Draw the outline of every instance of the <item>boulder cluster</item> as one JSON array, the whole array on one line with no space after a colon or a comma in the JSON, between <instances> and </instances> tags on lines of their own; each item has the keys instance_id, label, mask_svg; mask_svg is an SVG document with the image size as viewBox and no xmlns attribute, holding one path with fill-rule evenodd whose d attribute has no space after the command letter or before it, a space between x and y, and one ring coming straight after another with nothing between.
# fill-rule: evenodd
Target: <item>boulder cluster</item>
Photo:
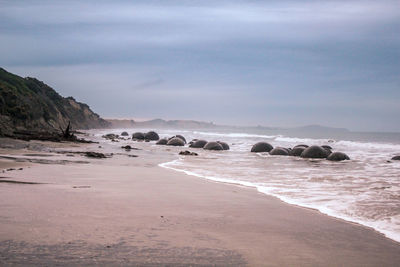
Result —
<instances>
[{"instance_id":1,"label":"boulder cluster","mask_svg":"<svg viewBox=\"0 0 400 267\"><path fill-rule=\"evenodd\" d=\"M349 156L342 152L332 152L333 148L331 146L325 145L320 146L316 145L309 146L304 144L297 145L291 148L281 147L274 147L270 144L266 142L258 142L252 146L251 151L255 153L265 152L271 155L286 156L290 156L315 159L326 159L332 161L337 161L350 160ZM132 134L132 140L149 142L150 141L157 141L155 145L180 146L186 146L187 142L184 136L178 134L169 138L160 139L159 135L154 131L150 131L146 133L140 132L136 132ZM194 139L187 144L191 148L201 148L205 150L221 151L230 149L229 145L225 142L219 141L209 141L201 139ZM105 138L114 141L120 137L115 134L108 134L103 136ZM183 151L179 155L197 155L195 152ZM129 136L128 132L122 132L120 136ZM391 159L394 160L400 160L400 156L396 156ZM126 145L125 150L133 149Z\"/></svg>"},{"instance_id":2,"label":"boulder cluster","mask_svg":"<svg viewBox=\"0 0 400 267\"><path fill-rule=\"evenodd\" d=\"M260 142L253 145L250 152L267 152L271 155L290 156L300 157L304 158L321 159L326 159L331 161L335 161L350 160L350 158L345 153L339 152L332 152L332 147L327 145L319 146L316 145L310 146L302 144L296 146L292 148L276 147L275 148L270 144L266 142Z\"/></svg>"}]
</instances>

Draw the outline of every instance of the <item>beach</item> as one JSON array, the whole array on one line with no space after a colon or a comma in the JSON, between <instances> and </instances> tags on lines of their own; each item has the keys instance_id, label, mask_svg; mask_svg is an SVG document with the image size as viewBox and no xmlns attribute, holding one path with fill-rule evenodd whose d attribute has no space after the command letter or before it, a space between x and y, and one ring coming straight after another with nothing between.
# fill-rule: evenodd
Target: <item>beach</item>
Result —
<instances>
[{"instance_id":1,"label":"beach","mask_svg":"<svg viewBox=\"0 0 400 267\"><path fill-rule=\"evenodd\" d=\"M104 159L92 159L72 152L99 150L98 144L39 143L26 148L15 149L9 148L24 142L2 139L2 143L13 143L9 147L2 145L0 162L3 169L12 167L16 170L4 171L1 179L24 182L33 182L37 184L0 183L0 260L3 265L25 266L30 265L69 265L190 266L394 266L400 264L400 244L369 228L324 215L314 210L287 204L276 198L262 194L251 188L214 182L160 167L159 164L176 158L180 148L160 149L148 143L134 143L139 150L133 150L127 153L138 157L130 157L123 153ZM54 153L67 150L71 153ZM32 147L42 150L32 152Z\"/></svg>"}]
</instances>

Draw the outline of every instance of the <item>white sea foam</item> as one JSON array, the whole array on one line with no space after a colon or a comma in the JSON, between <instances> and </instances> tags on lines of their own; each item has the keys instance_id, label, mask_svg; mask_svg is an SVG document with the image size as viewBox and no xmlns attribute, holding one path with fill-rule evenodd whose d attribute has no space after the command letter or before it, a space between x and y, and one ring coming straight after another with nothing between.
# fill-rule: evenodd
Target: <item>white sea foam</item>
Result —
<instances>
[{"instance_id":1,"label":"white sea foam","mask_svg":"<svg viewBox=\"0 0 400 267\"><path fill-rule=\"evenodd\" d=\"M259 192L268 195L276 197L281 200L289 204L300 206L317 210L322 213L333 217L356 223L372 228L381 233L385 235L385 236L398 242L400 242L400 233L393 229L392 229L391 225L381 221L367 221L359 219L349 216L347 216L333 209L329 208L322 204L317 204L317 202L312 203L308 203L303 201L294 199L290 197L281 194L273 193L278 188L274 187L270 187L251 182L238 180L234 178L223 178L215 176L209 176L203 175L193 171L172 167L178 165L182 166L183 162L179 159L173 161L159 164L159 166L168 169L184 173L188 175L194 176L217 182L227 183L231 184L244 186L254 188ZM396 222L395 225L400 225L400 216L396 216L393 220L397 220L397 224ZM287 192L291 191L293 192L295 190L283 190Z\"/></svg>"},{"instance_id":2,"label":"white sea foam","mask_svg":"<svg viewBox=\"0 0 400 267\"><path fill-rule=\"evenodd\" d=\"M221 153L202 151L200 156L193 160L189 157L183 157L179 160L161 164L160 166L191 175L215 181L253 187L263 193L274 196L288 203L318 210L322 213L373 228L394 240L400 242L400 180L400 162L388 162L392 156L400 152L400 144L377 142L339 140L307 138L288 137L280 135L264 135L240 133L212 133L197 131L193 132L189 131L185 134L192 138L220 139L229 143L232 149L228 152ZM342 162L332 162L324 160L311 160L293 157L287 157L271 156L267 153L249 153L251 145L263 139L275 146L292 147L298 144L318 145L327 144L332 146L334 151L342 151L349 155L353 160Z\"/></svg>"}]
</instances>

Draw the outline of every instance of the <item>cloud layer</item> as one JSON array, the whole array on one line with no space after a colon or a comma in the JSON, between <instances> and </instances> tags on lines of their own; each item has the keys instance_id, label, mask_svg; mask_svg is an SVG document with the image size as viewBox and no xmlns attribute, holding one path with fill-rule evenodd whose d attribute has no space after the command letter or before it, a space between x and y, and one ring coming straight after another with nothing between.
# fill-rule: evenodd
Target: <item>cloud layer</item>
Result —
<instances>
[{"instance_id":1,"label":"cloud layer","mask_svg":"<svg viewBox=\"0 0 400 267\"><path fill-rule=\"evenodd\" d=\"M73 95L79 100L89 103L102 116L182 118L246 125L259 124L278 126L293 126L316 123L359 130L400 131L399 115L400 83L400 5L398 1L169 1L61 1L0 1L0 52L1 66L25 76L36 76L47 82L64 95Z\"/></svg>"}]
</instances>

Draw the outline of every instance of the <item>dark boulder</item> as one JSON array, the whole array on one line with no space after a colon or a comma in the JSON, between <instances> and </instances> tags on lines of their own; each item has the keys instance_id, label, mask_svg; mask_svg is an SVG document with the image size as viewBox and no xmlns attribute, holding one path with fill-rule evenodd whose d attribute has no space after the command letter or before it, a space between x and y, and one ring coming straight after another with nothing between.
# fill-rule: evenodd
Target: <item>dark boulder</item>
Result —
<instances>
[{"instance_id":1,"label":"dark boulder","mask_svg":"<svg viewBox=\"0 0 400 267\"><path fill-rule=\"evenodd\" d=\"M164 138L165 139L161 139L155 144L158 145L167 145L168 141L168 140Z\"/></svg>"},{"instance_id":2,"label":"dark boulder","mask_svg":"<svg viewBox=\"0 0 400 267\"><path fill-rule=\"evenodd\" d=\"M132 139L140 140L144 140L145 138L145 137L144 133L140 132L137 132L132 135Z\"/></svg>"},{"instance_id":3,"label":"dark boulder","mask_svg":"<svg viewBox=\"0 0 400 267\"><path fill-rule=\"evenodd\" d=\"M172 146L183 146L185 145L184 141L181 138L175 137L171 139L167 142L167 145Z\"/></svg>"},{"instance_id":4,"label":"dark boulder","mask_svg":"<svg viewBox=\"0 0 400 267\"><path fill-rule=\"evenodd\" d=\"M229 150L230 149L229 145L225 142L217 141L217 143L219 143L223 148L223 150Z\"/></svg>"},{"instance_id":5,"label":"dark boulder","mask_svg":"<svg viewBox=\"0 0 400 267\"><path fill-rule=\"evenodd\" d=\"M181 155L185 155L194 156L198 156L198 154L194 152L192 152L185 150L187 151L182 151L178 154Z\"/></svg>"},{"instance_id":6,"label":"dark boulder","mask_svg":"<svg viewBox=\"0 0 400 267\"><path fill-rule=\"evenodd\" d=\"M125 146L120 147L127 150L131 150L133 148L129 145L125 145L127 146Z\"/></svg>"},{"instance_id":7,"label":"dark boulder","mask_svg":"<svg viewBox=\"0 0 400 267\"><path fill-rule=\"evenodd\" d=\"M290 156L300 156L302 153L306 148L306 147L301 146L297 146L293 148L289 153Z\"/></svg>"},{"instance_id":8,"label":"dark boulder","mask_svg":"<svg viewBox=\"0 0 400 267\"><path fill-rule=\"evenodd\" d=\"M350 160L350 158L345 153L339 152L333 152L335 153L331 153L327 158L327 160L333 161L337 161Z\"/></svg>"},{"instance_id":9,"label":"dark boulder","mask_svg":"<svg viewBox=\"0 0 400 267\"><path fill-rule=\"evenodd\" d=\"M319 146L314 145L307 148L302 152L301 157L304 158L327 158L328 154L328 152L323 148Z\"/></svg>"},{"instance_id":10,"label":"dark boulder","mask_svg":"<svg viewBox=\"0 0 400 267\"><path fill-rule=\"evenodd\" d=\"M151 131L147 133L146 133L144 137L147 140L156 141L160 139L158 134L156 132L152 131Z\"/></svg>"},{"instance_id":11,"label":"dark boulder","mask_svg":"<svg viewBox=\"0 0 400 267\"><path fill-rule=\"evenodd\" d=\"M129 136L128 132L125 131L121 133L121 136Z\"/></svg>"},{"instance_id":12,"label":"dark boulder","mask_svg":"<svg viewBox=\"0 0 400 267\"><path fill-rule=\"evenodd\" d=\"M189 146L189 147L194 148L203 148L207 143L207 141L205 140L198 140L196 141Z\"/></svg>"},{"instance_id":13,"label":"dark boulder","mask_svg":"<svg viewBox=\"0 0 400 267\"><path fill-rule=\"evenodd\" d=\"M111 140L116 139L119 137L118 135L110 133L111 134L107 134L102 136L103 138Z\"/></svg>"},{"instance_id":14,"label":"dark boulder","mask_svg":"<svg viewBox=\"0 0 400 267\"><path fill-rule=\"evenodd\" d=\"M168 140L170 140L174 138L180 138L184 143L185 145L187 143L185 137L184 137L181 135L176 135L174 136L169 138Z\"/></svg>"},{"instance_id":15,"label":"dark boulder","mask_svg":"<svg viewBox=\"0 0 400 267\"><path fill-rule=\"evenodd\" d=\"M309 148L308 147L310 146L303 144L299 144L301 145L297 145L293 147L293 149L299 147Z\"/></svg>"},{"instance_id":16,"label":"dark boulder","mask_svg":"<svg viewBox=\"0 0 400 267\"><path fill-rule=\"evenodd\" d=\"M222 145L217 142L208 142L204 147L204 149L209 150L223 150L223 149Z\"/></svg>"},{"instance_id":17,"label":"dark boulder","mask_svg":"<svg viewBox=\"0 0 400 267\"><path fill-rule=\"evenodd\" d=\"M391 160L400 160L400 156L395 156L391 158L393 159Z\"/></svg>"},{"instance_id":18,"label":"dark boulder","mask_svg":"<svg viewBox=\"0 0 400 267\"><path fill-rule=\"evenodd\" d=\"M106 158L105 154L96 152L85 152L85 156L87 157L94 158Z\"/></svg>"},{"instance_id":19,"label":"dark boulder","mask_svg":"<svg viewBox=\"0 0 400 267\"><path fill-rule=\"evenodd\" d=\"M273 148L273 146L266 142L260 142L256 143L251 149L251 152L270 152Z\"/></svg>"},{"instance_id":20,"label":"dark boulder","mask_svg":"<svg viewBox=\"0 0 400 267\"><path fill-rule=\"evenodd\" d=\"M271 155L275 155L288 156L289 154L289 153L288 149L280 147L277 147L273 149L268 153Z\"/></svg>"}]
</instances>

